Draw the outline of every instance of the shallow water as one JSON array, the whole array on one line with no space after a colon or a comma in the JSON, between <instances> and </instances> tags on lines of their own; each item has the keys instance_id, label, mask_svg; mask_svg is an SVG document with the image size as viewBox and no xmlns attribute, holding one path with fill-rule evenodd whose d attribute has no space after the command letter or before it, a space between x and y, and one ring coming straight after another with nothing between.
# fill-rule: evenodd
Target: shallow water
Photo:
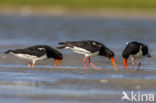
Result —
<instances>
[{"instance_id":1,"label":"shallow water","mask_svg":"<svg viewBox=\"0 0 156 103\"><path fill-rule=\"evenodd\" d=\"M155 94L156 88L151 85L148 81L155 81L156 79L156 35L156 20L140 19L120 19L98 18L91 18L69 17L48 17L32 16L28 17L18 16L6 16L0 15L0 45L1 49L0 64L0 102L7 103L11 102L14 103L21 103L21 101L24 103L30 102L31 103L48 103L52 102L59 103L88 103L92 103L96 102L103 103L119 103L122 95L122 90L126 90L130 92L132 90L136 91L151 92ZM144 43L148 45L152 56L152 58L148 58L143 60L140 72L135 71L131 73L130 71L119 71L120 72L113 71L113 67L111 63L108 59L101 57L96 57L93 61L101 71L92 70L91 66L88 70L83 70L83 62L82 60L83 56L75 54L69 50L61 51L65 54L61 69L58 68L56 69L53 68L54 60L39 61L36 66L36 70L32 69L28 69L26 63L28 62L9 55L5 55L1 53L9 49L19 48L23 48L29 46L39 44L46 44L54 46L54 47L58 45L56 44L61 41L72 40L87 40L89 39L96 40L101 42L113 50L116 54L116 59L118 66L119 70L123 69L122 68L122 64L123 60L121 57L121 53L126 44L124 43L136 40ZM126 86L131 79L132 84L126 87ZM114 82L113 80L117 80L119 82ZM128 68L130 68L130 59L129 64ZM140 83L140 79L144 80ZM149 83L149 87L145 85ZM137 65L136 67L133 69L137 69ZM117 84L120 87L116 87Z\"/></svg>"},{"instance_id":2,"label":"shallow water","mask_svg":"<svg viewBox=\"0 0 156 103\"><path fill-rule=\"evenodd\" d=\"M87 18L65 17L32 17L10 16L0 16L0 34L1 38L0 39L1 45L15 45L15 44L19 45L26 44L24 45L42 44L46 44L57 45L56 43L61 42L59 41L74 40L84 40L91 39L95 40L100 41L112 48L122 48L124 47L126 42L132 41L135 40L143 42L149 45L151 49L156 49L155 43L156 43L155 39L156 37L155 32L156 34L156 20L145 20L139 19L141 20L129 19L121 19L93 18Z\"/></svg>"}]
</instances>

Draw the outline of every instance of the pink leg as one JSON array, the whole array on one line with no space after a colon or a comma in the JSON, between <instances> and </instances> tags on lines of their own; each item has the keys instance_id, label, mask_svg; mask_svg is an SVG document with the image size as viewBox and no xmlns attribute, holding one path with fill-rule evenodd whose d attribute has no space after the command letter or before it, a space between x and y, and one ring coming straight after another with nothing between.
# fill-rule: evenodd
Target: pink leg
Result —
<instances>
[{"instance_id":1,"label":"pink leg","mask_svg":"<svg viewBox=\"0 0 156 103\"><path fill-rule=\"evenodd\" d=\"M96 71L97 69L93 63L91 62L90 58L88 58L88 62Z\"/></svg>"},{"instance_id":2,"label":"pink leg","mask_svg":"<svg viewBox=\"0 0 156 103\"><path fill-rule=\"evenodd\" d=\"M131 70L132 71L135 63L133 59L132 61L132 65Z\"/></svg>"},{"instance_id":3,"label":"pink leg","mask_svg":"<svg viewBox=\"0 0 156 103\"><path fill-rule=\"evenodd\" d=\"M35 64L32 64L33 70L35 68Z\"/></svg>"},{"instance_id":4,"label":"pink leg","mask_svg":"<svg viewBox=\"0 0 156 103\"><path fill-rule=\"evenodd\" d=\"M31 64L33 63L29 62L28 64L28 68L31 68Z\"/></svg>"},{"instance_id":5,"label":"pink leg","mask_svg":"<svg viewBox=\"0 0 156 103\"><path fill-rule=\"evenodd\" d=\"M86 57L84 57L84 59L85 69L87 69Z\"/></svg>"},{"instance_id":6,"label":"pink leg","mask_svg":"<svg viewBox=\"0 0 156 103\"><path fill-rule=\"evenodd\" d=\"M141 61L140 63L139 61L138 68L138 72L140 69Z\"/></svg>"},{"instance_id":7,"label":"pink leg","mask_svg":"<svg viewBox=\"0 0 156 103\"><path fill-rule=\"evenodd\" d=\"M28 68L32 67L31 66L30 62L28 65Z\"/></svg>"}]
</instances>

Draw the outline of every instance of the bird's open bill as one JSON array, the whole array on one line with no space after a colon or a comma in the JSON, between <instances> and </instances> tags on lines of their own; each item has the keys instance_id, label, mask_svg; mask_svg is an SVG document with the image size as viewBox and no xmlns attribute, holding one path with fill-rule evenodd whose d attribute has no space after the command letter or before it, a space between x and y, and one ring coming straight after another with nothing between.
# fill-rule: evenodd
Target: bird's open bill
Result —
<instances>
[{"instance_id":1,"label":"bird's open bill","mask_svg":"<svg viewBox=\"0 0 156 103\"><path fill-rule=\"evenodd\" d=\"M126 71L127 69L127 60L128 59L124 58L124 62L123 69L124 69L126 65Z\"/></svg>"},{"instance_id":2,"label":"bird's open bill","mask_svg":"<svg viewBox=\"0 0 156 103\"><path fill-rule=\"evenodd\" d=\"M115 70L117 70L117 66L113 57L110 58L110 59L113 65Z\"/></svg>"}]
</instances>

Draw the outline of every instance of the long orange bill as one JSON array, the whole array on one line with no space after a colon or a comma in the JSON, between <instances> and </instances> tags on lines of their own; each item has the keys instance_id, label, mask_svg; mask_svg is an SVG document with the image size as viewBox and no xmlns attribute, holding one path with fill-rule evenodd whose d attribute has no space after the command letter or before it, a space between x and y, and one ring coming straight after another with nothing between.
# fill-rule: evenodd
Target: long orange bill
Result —
<instances>
[{"instance_id":1,"label":"long orange bill","mask_svg":"<svg viewBox=\"0 0 156 103\"><path fill-rule=\"evenodd\" d=\"M123 71L125 68L125 64L126 66L126 71L127 69L127 59L125 57L124 60Z\"/></svg>"},{"instance_id":2,"label":"long orange bill","mask_svg":"<svg viewBox=\"0 0 156 103\"><path fill-rule=\"evenodd\" d=\"M115 70L117 70L117 66L113 57L110 58L110 59L113 65Z\"/></svg>"},{"instance_id":3,"label":"long orange bill","mask_svg":"<svg viewBox=\"0 0 156 103\"><path fill-rule=\"evenodd\" d=\"M54 67L56 68L57 66L57 60L56 58L55 65Z\"/></svg>"},{"instance_id":4,"label":"long orange bill","mask_svg":"<svg viewBox=\"0 0 156 103\"><path fill-rule=\"evenodd\" d=\"M59 60L59 66L61 69L61 60Z\"/></svg>"}]
</instances>

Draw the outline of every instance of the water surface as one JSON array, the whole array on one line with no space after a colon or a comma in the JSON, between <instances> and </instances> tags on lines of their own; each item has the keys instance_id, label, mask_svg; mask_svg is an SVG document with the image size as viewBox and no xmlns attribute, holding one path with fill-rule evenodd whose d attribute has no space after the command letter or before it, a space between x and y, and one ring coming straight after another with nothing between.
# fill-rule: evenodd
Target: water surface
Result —
<instances>
[{"instance_id":1,"label":"water surface","mask_svg":"<svg viewBox=\"0 0 156 103\"><path fill-rule=\"evenodd\" d=\"M156 34L156 20L142 19L120 19L98 18L65 17L58 17L36 16L8 16L0 15L0 45L1 49L0 64L0 102L7 103L11 102L14 103L21 103L21 101L24 103L30 102L31 103L48 103L52 102L59 103L92 103L96 102L101 103L105 102L108 103L121 103L120 99L122 95L122 91L126 90L130 92L132 90L137 91L150 92L155 93L156 88L152 86L152 82L155 82L156 76L156 63ZM41 61L37 62L36 70L27 68L27 61L19 59L13 56L3 54L3 52L9 49L19 48L23 48L28 46L40 44L47 44L56 47L58 42L70 40L91 40L89 39L99 41L103 43L110 48L116 53L116 60L118 65L119 71L114 71L111 62L106 58L100 57L96 57L93 61L101 71L97 71L92 69L90 66L88 70L83 69L83 55L78 55L69 50L61 51L64 55L64 59L62 62L62 69L53 69L54 60L49 60ZM149 46L150 51L152 58L147 58L143 60L140 72L135 71L131 73L130 71L121 71L122 67L123 60L121 56L122 51L126 44L126 42L135 41L135 40L146 44ZM128 67L130 69L130 59ZM137 69L137 65L136 67L133 69ZM146 85L149 83L149 86Z\"/></svg>"}]
</instances>

